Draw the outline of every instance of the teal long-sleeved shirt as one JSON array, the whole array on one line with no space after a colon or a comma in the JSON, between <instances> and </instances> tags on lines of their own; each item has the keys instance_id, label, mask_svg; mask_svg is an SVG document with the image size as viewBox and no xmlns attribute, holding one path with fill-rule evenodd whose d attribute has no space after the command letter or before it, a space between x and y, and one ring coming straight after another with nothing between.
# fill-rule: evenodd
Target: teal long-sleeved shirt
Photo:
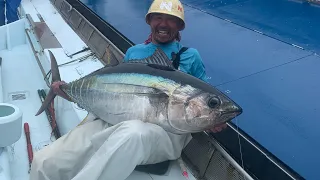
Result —
<instances>
[{"instance_id":1,"label":"teal long-sleeved shirt","mask_svg":"<svg viewBox=\"0 0 320 180\"><path fill-rule=\"evenodd\" d=\"M126 53L124 59L125 63L126 62L132 59L142 59L150 56L153 54L157 47L160 47L165 53L169 59L172 59L171 53L173 52L177 54L182 47L182 45L178 42L176 41L171 43L163 45L159 45L151 43L147 44L138 44L129 48ZM179 69L184 72L187 73L204 81L207 82L207 80L205 68L201 57L199 53L196 49L192 48L188 48L185 52L181 54L180 59L180 64Z\"/></svg>"}]
</instances>

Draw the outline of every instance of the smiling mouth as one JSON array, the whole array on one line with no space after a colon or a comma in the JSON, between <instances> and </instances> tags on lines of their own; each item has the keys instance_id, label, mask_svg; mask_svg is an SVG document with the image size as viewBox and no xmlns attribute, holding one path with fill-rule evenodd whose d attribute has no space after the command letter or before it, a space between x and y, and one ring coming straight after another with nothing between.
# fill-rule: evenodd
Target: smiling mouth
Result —
<instances>
[{"instance_id":1,"label":"smiling mouth","mask_svg":"<svg viewBox=\"0 0 320 180\"><path fill-rule=\"evenodd\" d=\"M160 35L169 35L169 32L164 30L160 30L156 32Z\"/></svg>"}]
</instances>

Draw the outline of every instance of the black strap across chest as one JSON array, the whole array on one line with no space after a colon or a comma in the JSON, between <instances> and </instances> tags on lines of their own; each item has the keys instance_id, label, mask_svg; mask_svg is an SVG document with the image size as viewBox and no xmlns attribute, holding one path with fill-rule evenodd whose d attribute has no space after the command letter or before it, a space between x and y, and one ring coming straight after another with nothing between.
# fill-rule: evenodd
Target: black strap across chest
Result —
<instances>
[{"instance_id":1,"label":"black strap across chest","mask_svg":"<svg viewBox=\"0 0 320 180\"><path fill-rule=\"evenodd\" d=\"M182 47L179 51L178 53L174 53L173 51L172 56L172 65L176 68L174 69L178 69L179 65L180 65L181 55L181 54L187 50L189 48L187 47Z\"/></svg>"}]
</instances>

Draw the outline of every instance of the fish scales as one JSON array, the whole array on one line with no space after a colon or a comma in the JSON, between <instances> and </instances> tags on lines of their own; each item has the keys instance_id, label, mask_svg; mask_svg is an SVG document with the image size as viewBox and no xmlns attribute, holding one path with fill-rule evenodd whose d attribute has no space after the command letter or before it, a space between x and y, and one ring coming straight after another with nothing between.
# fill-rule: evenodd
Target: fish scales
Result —
<instances>
[{"instance_id":1,"label":"fish scales","mask_svg":"<svg viewBox=\"0 0 320 180\"><path fill-rule=\"evenodd\" d=\"M145 122L164 123L164 121L167 117L168 96L164 93L154 88L160 86L164 89L166 87L170 87L168 91L174 91L174 87L179 87L178 83L173 86L174 82L161 78L148 75L143 75L135 73L128 73L126 74L107 74L99 76L93 76L89 78L86 78L75 81L62 88L75 102L78 102L79 106L85 109L90 108L93 113L110 122L110 119L117 119L112 121L112 123L117 123L124 120L139 119ZM94 101L83 100L88 98ZM130 80L131 84L128 84ZM167 84L171 82L171 85Z\"/></svg>"}]
</instances>

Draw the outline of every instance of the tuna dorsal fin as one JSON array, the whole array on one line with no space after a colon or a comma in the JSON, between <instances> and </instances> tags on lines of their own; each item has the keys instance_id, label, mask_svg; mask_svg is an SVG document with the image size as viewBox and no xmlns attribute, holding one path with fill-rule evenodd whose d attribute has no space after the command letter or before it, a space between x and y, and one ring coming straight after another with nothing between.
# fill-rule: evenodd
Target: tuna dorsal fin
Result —
<instances>
[{"instance_id":1,"label":"tuna dorsal fin","mask_svg":"<svg viewBox=\"0 0 320 180\"><path fill-rule=\"evenodd\" d=\"M169 68L170 69L175 69L170 60L164 52L159 48L158 47L152 55L146 58L142 59L133 59L128 61L127 63L144 63L150 65L156 65Z\"/></svg>"}]
</instances>

